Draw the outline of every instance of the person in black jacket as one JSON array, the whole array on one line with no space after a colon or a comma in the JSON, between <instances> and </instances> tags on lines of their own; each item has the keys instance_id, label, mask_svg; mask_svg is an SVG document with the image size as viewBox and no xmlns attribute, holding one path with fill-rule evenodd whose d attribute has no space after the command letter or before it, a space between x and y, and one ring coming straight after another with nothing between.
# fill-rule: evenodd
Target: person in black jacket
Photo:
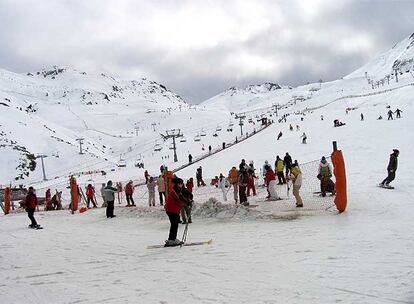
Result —
<instances>
[{"instance_id":1,"label":"person in black jacket","mask_svg":"<svg viewBox=\"0 0 414 304\"><path fill-rule=\"evenodd\" d=\"M391 182L395 179L395 176L398 165L398 162L399 150L395 149L393 149L393 153L390 156L389 164L388 164L387 168L388 174L386 178L380 183L380 186L388 187L392 187L388 184Z\"/></svg>"},{"instance_id":2,"label":"person in black jacket","mask_svg":"<svg viewBox=\"0 0 414 304\"><path fill-rule=\"evenodd\" d=\"M286 175L286 179L289 175L289 173L292 166L292 159L288 152L287 152L283 160L285 165Z\"/></svg>"}]
</instances>

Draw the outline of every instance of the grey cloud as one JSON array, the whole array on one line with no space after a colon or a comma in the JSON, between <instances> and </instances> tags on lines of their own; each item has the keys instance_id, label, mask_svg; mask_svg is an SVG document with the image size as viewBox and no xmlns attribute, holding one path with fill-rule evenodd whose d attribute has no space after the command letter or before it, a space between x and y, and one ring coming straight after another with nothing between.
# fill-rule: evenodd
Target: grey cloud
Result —
<instances>
[{"instance_id":1,"label":"grey cloud","mask_svg":"<svg viewBox=\"0 0 414 304\"><path fill-rule=\"evenodd\" d=\"M169 0L165 1L65 1L2 0L0 4L0 39L3 45L0 49L0 67L19 72L34 70L54 64L71 66L93 70L105 70L127 78L146 77L162 83L192 103L197 103L230 87L271 81L294 86L311 81L337 79L355 70L375 55L388 49L414 31L414 22L411 14L414 10L414 1L356 1L324 1L311 17L306 15L306 10L298 1L276 1L265 0L253 2L265 12L257 22L265 21L266 26L243 39L236 33L233 37L217 43L212 47L196 47L184 49L179 46L166 46L153 44L152 35L157 35L157 28L146 27L146 21L158 11L173 15L183 8L220 10L230 19L241 24L245 8L236 1L215 1L203 2L202 8L194 1ZM342 50L338 45L342 35L352 35L359 32L367 35L373 43L370 51L363 49ZM256 56L267 62L272 69L247 68L251 62L236 63L241 54ZM210 22L216 22L213 15Z\"/></svg>"}]
</instances>

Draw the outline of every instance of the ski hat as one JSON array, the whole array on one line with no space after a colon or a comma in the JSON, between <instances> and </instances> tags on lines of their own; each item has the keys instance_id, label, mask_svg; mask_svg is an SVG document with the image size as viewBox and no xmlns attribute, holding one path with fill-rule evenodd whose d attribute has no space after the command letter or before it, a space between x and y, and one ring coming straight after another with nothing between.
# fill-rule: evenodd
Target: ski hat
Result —
<instances>
[{"instance_id":1,"label":"ski hat","mask_svg":"<svg viewBox=\"0 0 414 304\"><path fill-rule=\"evenodd\" d=\"M393 152L399 154L399 150L397 149L393 149Z\"/></svg>"},{"instance_id":2,"label":"ski hat","mask_svg":"<svg viewBox=\"0 0 414 304\"><path fill-rule=\"evenodd\" d=\"M324 163L326 162L326 160L325 156L322 156L321 162Z\"/></svg>"}]
</instances>

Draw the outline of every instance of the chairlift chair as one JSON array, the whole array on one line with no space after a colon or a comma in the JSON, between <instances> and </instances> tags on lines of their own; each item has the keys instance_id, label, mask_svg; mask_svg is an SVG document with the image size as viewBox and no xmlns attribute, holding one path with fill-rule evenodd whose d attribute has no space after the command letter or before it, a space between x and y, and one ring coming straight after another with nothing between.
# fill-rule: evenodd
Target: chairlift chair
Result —
<instances>
[{"instance_id":1,"label":"chairlift chair","mask_svg":"<svg viewBox=\"0 0 414 304\"><path fill-rule=\"evenodd\" d=\"M200 134L200 136L206 136L206 132L203 130L205 129L203 129Z\"/></svg>"},{"instance_id":2,"label":"chairlift chair","mask_svg":"<svg viewBox=\"0 0 414 304\"><path fill-rule=\"evenodd\" d=\"M154 147L154 151L156 151L157 152L162 150L162 146L158 143L156 143Z\"/></svg>"},{"instance_id":3,"label":"chairlift chair","mask_svg":"<svg viewBox=\"0 0 414 304\"><path fill-rule=\"evenodd\" d=\"M200 135L198 134L194 137L194 141L197 142L201 141Z\"/></svg>"}]
</instances>

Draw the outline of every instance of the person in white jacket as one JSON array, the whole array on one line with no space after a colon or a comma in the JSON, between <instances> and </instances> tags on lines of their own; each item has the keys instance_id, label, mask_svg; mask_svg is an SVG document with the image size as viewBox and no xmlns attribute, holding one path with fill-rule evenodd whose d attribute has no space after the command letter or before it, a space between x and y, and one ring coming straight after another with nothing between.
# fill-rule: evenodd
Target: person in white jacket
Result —
<instances>
[{"instance_id":1,"label":"person in white jacket","mask_svg":"<svg viewBox=\"0 0 414 304\"><path fill-rule=\"evenodd\" d=\"M303 207L303 202L299 192L300 189L302 184L302 174L298 165L294 163L292 166L289 177L289 180L292 180L293 184L293 194L296 200L296 207Z\"/></svg>"},{"instance_id":2,"label":"person in white jacket","mask_svg":"<svg viewBox=\"0 0 414 304\"><path fill-rule=\"evenodd\" d=\"M223 174L220 173L219 180L219 187L221 190L223 194L223 200L226 201L227 201L227 196L226 183L226 179L223 175Z\"/></svg>"}]
</instances>

